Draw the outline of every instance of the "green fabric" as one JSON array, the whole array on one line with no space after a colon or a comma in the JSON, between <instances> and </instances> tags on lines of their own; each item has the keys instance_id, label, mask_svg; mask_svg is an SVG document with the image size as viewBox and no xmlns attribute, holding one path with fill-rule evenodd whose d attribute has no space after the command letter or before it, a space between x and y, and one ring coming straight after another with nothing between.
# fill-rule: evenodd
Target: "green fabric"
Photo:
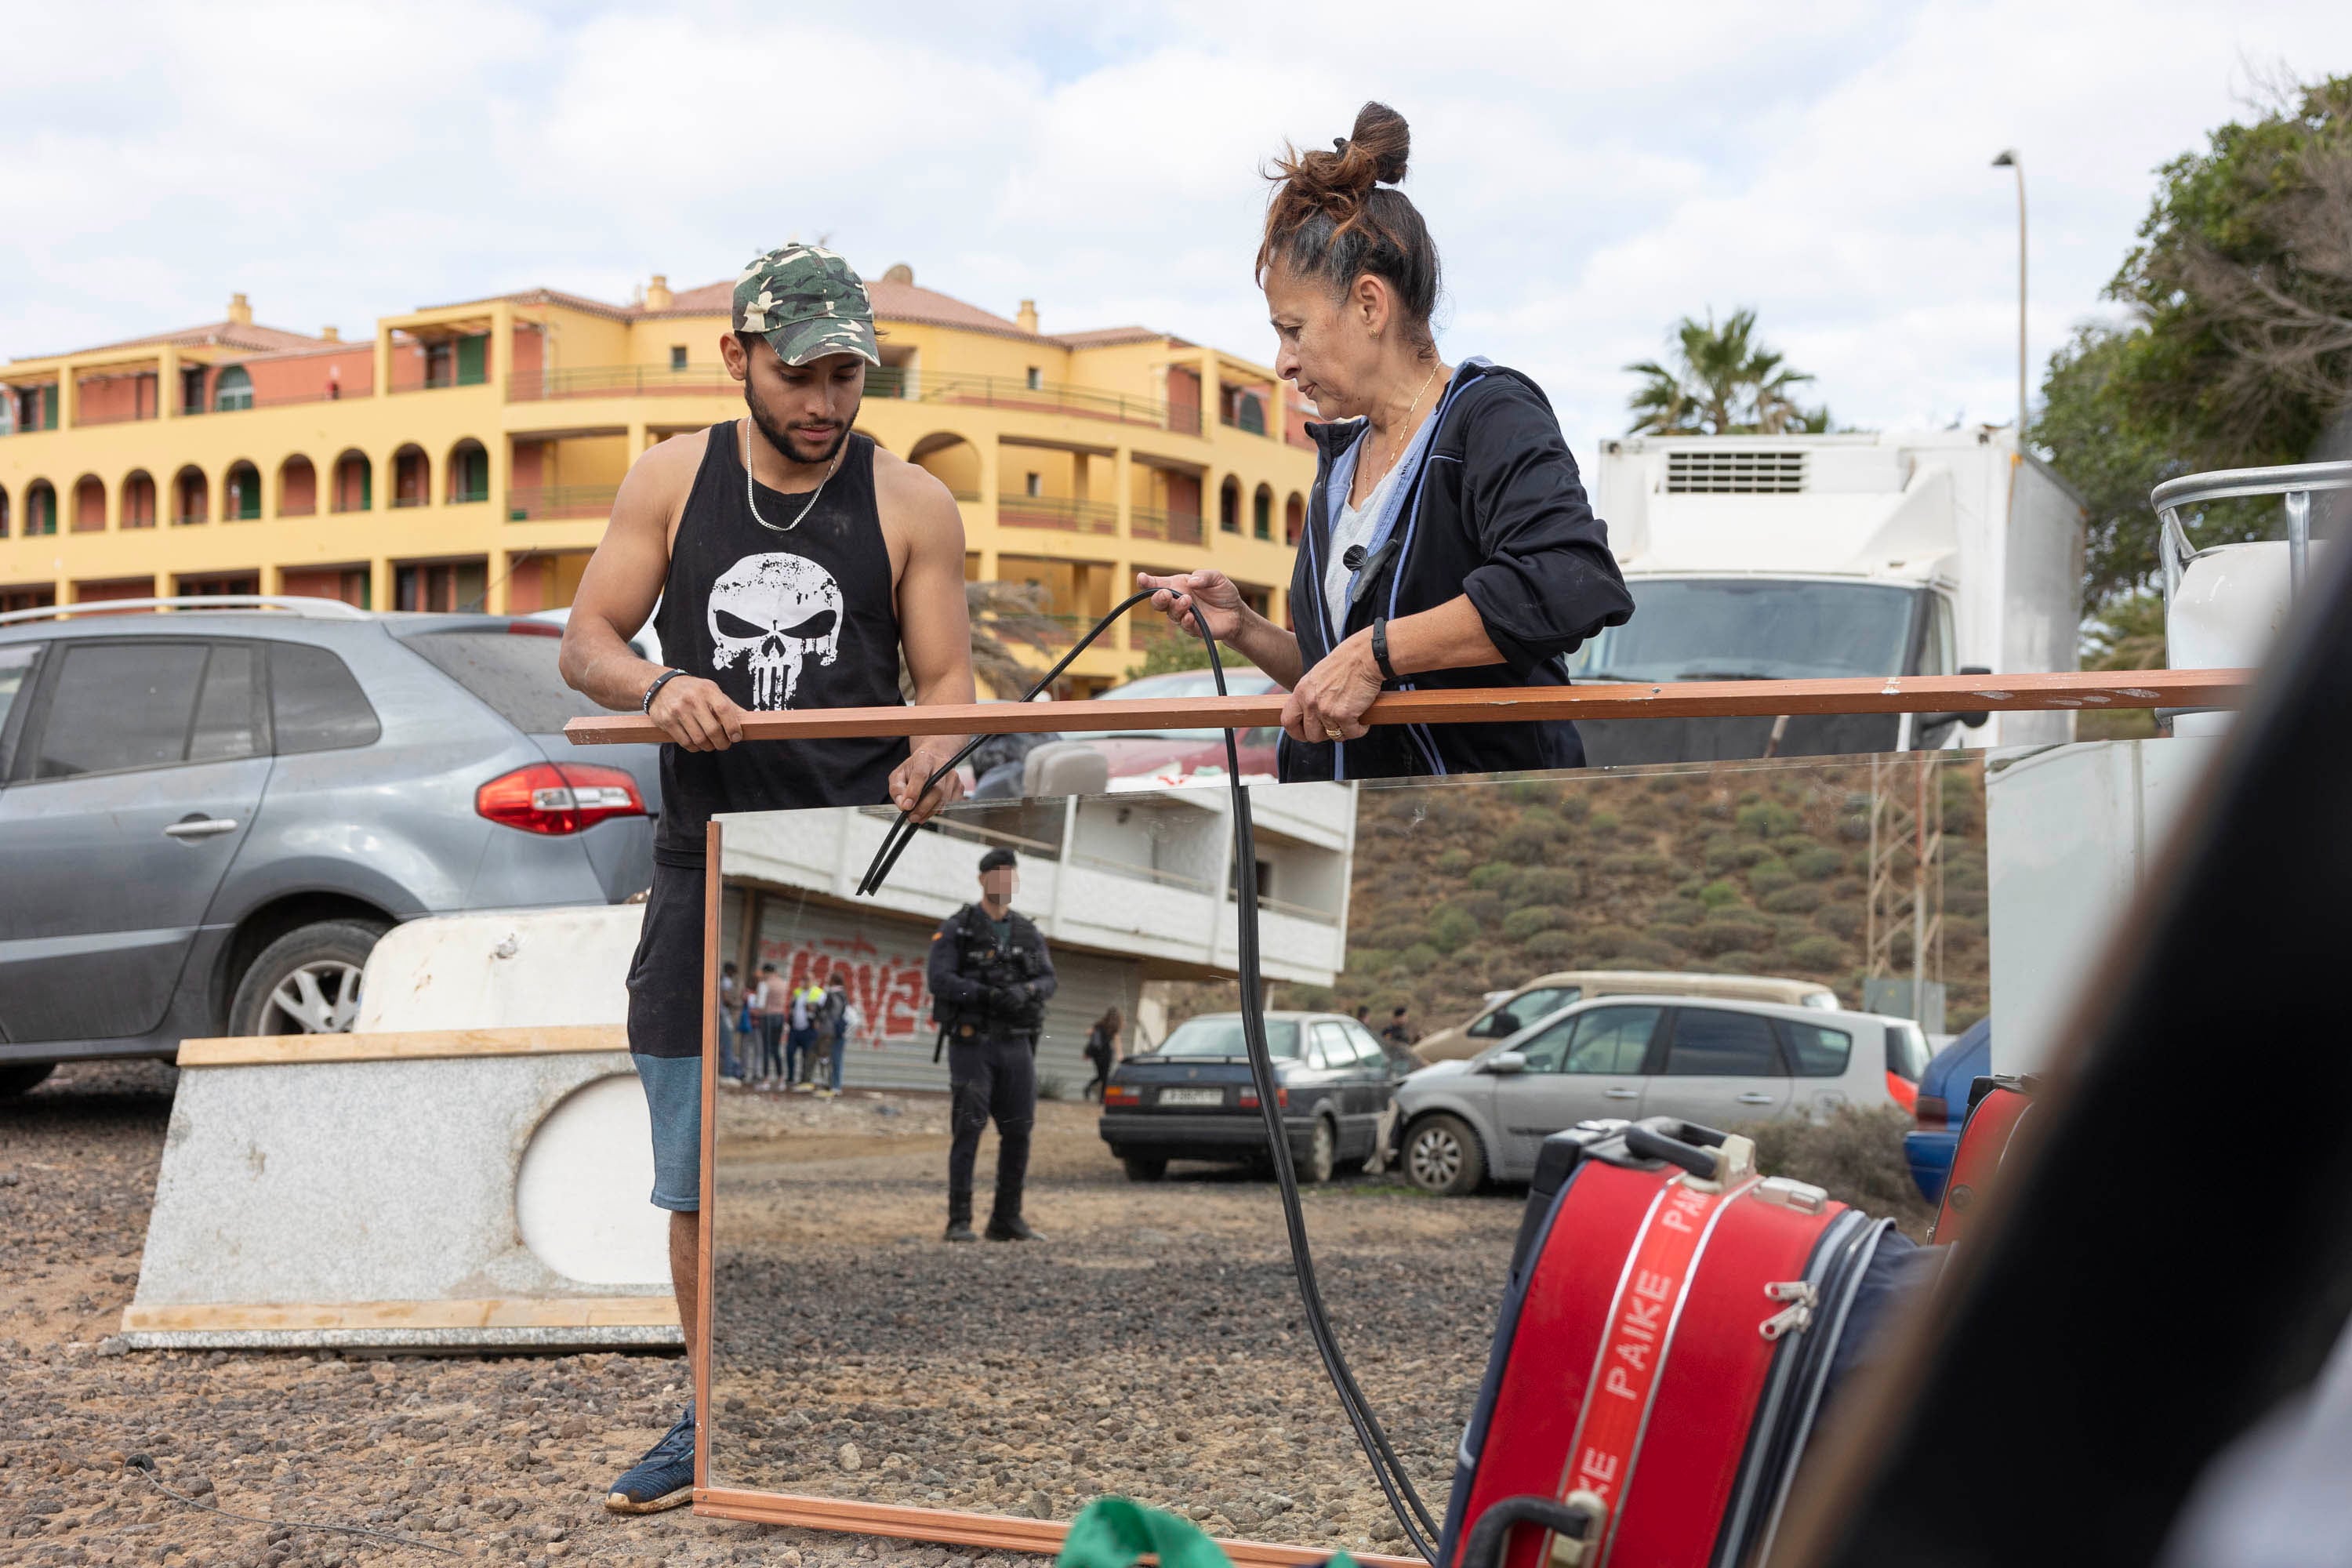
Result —
<instances>
[{"instance_id":1,"label":"green fabric","mask_svg":"<svg viewBox=\"0 0 2352 1568\"><path fill-rule=\"evenodd\" d=\"M1073 1521L1056 1561L1056 1568L1129 1568L1145 1553L1155 1555L1161 1568L1231 1568L1231 1562L1216 1542L1188 1520L1120 1497L1103 1497L1086 1507ZM1357 1568L1352 1558L1343 1552L1332 1555L1325 1568Z\"/></svg>"}]
</instances>

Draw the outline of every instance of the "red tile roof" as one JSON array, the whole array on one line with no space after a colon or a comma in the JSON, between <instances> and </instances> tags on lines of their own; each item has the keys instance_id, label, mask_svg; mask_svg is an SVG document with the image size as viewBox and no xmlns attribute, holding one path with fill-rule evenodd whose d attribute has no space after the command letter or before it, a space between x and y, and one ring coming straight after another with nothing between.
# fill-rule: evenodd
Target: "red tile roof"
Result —
<instances>
[{"instance_id":1,"label":"red tile roof","mask_svg":"<svg viewBox=\"0 0 2352 1568\"><path fill-rule=\"evenodd\" d=\"M224 321L217 322L142 336L118 342L79 348L58 354L20 356L25 359L49 359L144 346L171 344L181 347L215 346L263 353L311 349L327 343L329 340L261 325Z\"/></svg>"}]
</instances>

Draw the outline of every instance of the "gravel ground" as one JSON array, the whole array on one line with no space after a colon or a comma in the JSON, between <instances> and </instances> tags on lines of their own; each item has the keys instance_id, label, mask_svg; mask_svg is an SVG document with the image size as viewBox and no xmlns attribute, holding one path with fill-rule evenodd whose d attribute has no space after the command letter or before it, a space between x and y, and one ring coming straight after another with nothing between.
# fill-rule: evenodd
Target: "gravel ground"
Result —
<instances>
[{"instance_id":1,"label":"gravel ground","mask_svg":"<svg viewBox=\"0 0 2352 1568\"><path fill-rule=\"evenodd\" d=\"M1092 1106L1043 1104L1026 1212L1043 1244L942 1244L945 1105L934 1097L811 1101L737 1097L723 1105L714 1254L714 1474L729 1485L1063 1519L1093 1496L1110 1491L1189 1512L1215 1533L1393 1551L1403 1545L1306 1336L1272 1184L1213 1166L1176 1166L1163 1184L1129 1183L1096 1135ZM1429 1505L1442 1508L1455 1444L1474 1399L1520 1205L1515 1196L1429 1200L1390 1180L1358 1177L1306 1193L1309 1230L1327 1302L1360 1381ZM982 1218L993 1144L982 1145Z\"/></svg>"},{"instance_id":2,"label":"gravel ground","mask_svg":"<svg viewBox=\"0 0 2352 1568\"><path fill-rule=\"evenodd\" d=\"M1336 1544L1380 1542L1376 1500L1302 1334L1268 1187L1180 1167L1162 1186L1129 1187L1107 1163L1081 1107L1048 1105L1030 1215L1053 1236L1041 1248L940 1244L945 1105L729 1096L729 1200L746 1205L722 1259L722 1363L714 1433L721 1480L1062 1516L1098 1490L1188 1506L1214 1530ZM324 1353L121 1353L109 1342L131 1295L170 1107L171 1068L127 1063L68 1067L0 1113L0 1563L247 1564L614 1562L772 1563L789 1568L1012 1568L1024 1559L668 1514L629 1521L604 1513L604 1489L673 1420L687 1386L683 1358L651 1355L371 1359ZM1517 1205L1507 1198L1438 1205L1360 1178L1310 1196L1327 1293L1362 1381L1435 1507L1476 1375ZM148 1455L164 1485L234 1512L361 1526L406 1538L394 1543L226 1520L164 1497L125 1459ZM804 1257L779 1249L799 1226L818 1233ZM892 1175L883 1203L859 1170ZM803 1202L754 1204L761 1191Z\"/></svg>"}]
</instances>

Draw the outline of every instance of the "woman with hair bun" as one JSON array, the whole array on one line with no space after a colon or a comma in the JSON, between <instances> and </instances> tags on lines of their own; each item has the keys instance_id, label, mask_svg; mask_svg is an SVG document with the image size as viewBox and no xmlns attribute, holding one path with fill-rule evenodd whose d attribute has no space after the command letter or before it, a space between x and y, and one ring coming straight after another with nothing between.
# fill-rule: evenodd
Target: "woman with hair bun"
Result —
<instances>
[{"instance_id":1,"label":"woman with hair bun","mask_svg":"<svg viewBox=\"0 0 2352 1568\"><path fill-rule=\"evenodd\" d=\"M1251 610L1222 572L1138 576L1157 606L1192 637L1198 614L1213 635L1288 689L1278 770L1286 782L1581 766L1583 746L1569 721L1366 727L1361 718L1381 689L1567 685L1562 658L1603 627L1624 623L1633 607L1549 403L1529 377L1475 356L1451 367L1440 360L1429 323L1440 293L1438 252L1420 213L1401 191L1411 143L1406 121L1385 104L1368 103L1331 152L1287 150L1268 177L1275 184L1255 268L1278 340L1276 369L1329 422L1307 426L1320 457L1290 592L1291 632Z\"/></svg>"}]
</instances>

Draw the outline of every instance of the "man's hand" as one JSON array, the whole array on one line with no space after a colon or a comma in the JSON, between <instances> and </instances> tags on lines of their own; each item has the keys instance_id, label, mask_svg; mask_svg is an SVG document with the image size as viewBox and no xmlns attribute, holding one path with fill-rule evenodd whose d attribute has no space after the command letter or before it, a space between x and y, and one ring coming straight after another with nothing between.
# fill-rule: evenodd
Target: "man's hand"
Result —
<instances>
[{"instance_id":1,"label":"man's hand","mask_svg":"<svg viewBox=\"0 0 2352 1568\"><path fill-rule=\"evenodd\" d=\"M713 681L682 674L668 679L656 695L648 714L674 742L689 751L723 751L742 739L742 711Z\"/></svg>"},{"instance_id":2,"label":"man's hand","mask_svg":"<svg viewBox=\"0 0 2352 1568\"><path fill-rule=\"evenodd\" d=\"M1347 638L1331 654L1304 675L1285 703L1281 721L1284 731L1295 739L1310 744L1358 739L1369 731L1361 718L1381 689L1382 679L1371 653L1369 628Z\"/></svg>"},{"instance_id":3,"label":"man's hand","mask_svg":"<svg viewBox=\"0 0 2352 1568\"><path fill-rule=\"evenodd\" d=\"M919 747L893 771L887 784L889 801L901 811L908 812L916 823L926 821L940 809L961 797L964 792L961 769L949 771L919 803L915 795L926 780L953 754L953 748Z\"/></svg>"}]
</instances>

